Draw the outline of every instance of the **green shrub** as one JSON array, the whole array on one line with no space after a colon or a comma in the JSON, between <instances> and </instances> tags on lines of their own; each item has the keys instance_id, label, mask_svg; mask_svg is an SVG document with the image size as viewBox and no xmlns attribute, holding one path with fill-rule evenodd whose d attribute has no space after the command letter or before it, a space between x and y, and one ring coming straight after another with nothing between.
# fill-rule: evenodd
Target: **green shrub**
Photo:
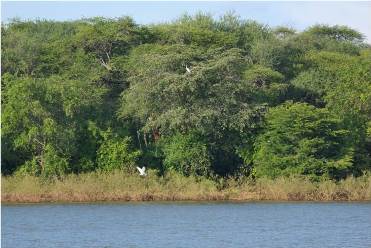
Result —
<instances>
[{"instance_id":1,"label":"green shrub","mask_svg":"<svg viewBox=\"0 0 371 248\"><path fill-rule=\"evenodd\" d=\"M192 175L206 175L210 173L211 162L210 161L210 156L208 152L206 144L201 141L196 135L192 134L183 135L181 134L177 134L166 140L164 146L163 150L165 157L164 161L164 165L166 169L172 169L177 171L187 176Z\"/></svg>"},{"instance_id":2,"label":"green shrub","mask_svg":"<svg viewBox=\"0 0 371 248\"><path fill-rule=\"evenodd\" d=\"M269 109L266 118L267 121L265 131L258 138L255 144L256 151L253 162L258 176L263 176L276 177L281 175L286 176L294 174L301 174L310 175L315 177L326 176L333 178L343 178L352 166L353 150L347 141L349 136L349 132L341 128L341 124L339 120L333 116L325 109L319 109L304 103L289 103Z\"/></svg>"},{"instance_id":3,"label":"green shrub","mask_svg":"<svg viewBox=\"0 0 371 248\"><path fill-rule=\"evenodd\" d=\"M47 145L44 152L41 156L35 157L31 160L27 161L17 170L17 174L26 175L40 176L48 178L55 177L60 177L68 172L69 164L68 159L61 156L51 145Z\"/></svg>"},{"instance_id":4,"label":"green shrub","mask_svg":"<svg viewBox=\"0 0 371 248\"><path fill-rule=\"evenodd\" d=\"M97 152L97 160L98 168L107 171L112 171L116 169L122 169L126 167L134 166L135 163L141 153L140 151L133 151L130 146L131 141L130 137L118 138L120 137L107 137L103 142L99 148Z\"/></svg>"}]
</instances>

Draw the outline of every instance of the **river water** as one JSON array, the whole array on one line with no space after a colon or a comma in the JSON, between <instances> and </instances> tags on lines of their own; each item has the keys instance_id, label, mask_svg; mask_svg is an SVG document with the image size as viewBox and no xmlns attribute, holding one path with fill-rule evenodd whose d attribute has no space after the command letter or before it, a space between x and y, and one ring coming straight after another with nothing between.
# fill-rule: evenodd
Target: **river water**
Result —
<instances>
[{"instance_id":1,"label":"river water","mask_svg":"<svg viewBox=\"0 0 371 248\"><path fill-rule=\"evenodd\" d=\"M2 219L1 242L3 248L21 248L64 247L68 248L81 247L111 247L176 248L186 247L215 248L237 248L258 247L275 248L306 247L310 248L323 247L371 248L371 203L270 203L127 203L77 204L46 204L2 205Z\"/></svg>"}]
</instances>

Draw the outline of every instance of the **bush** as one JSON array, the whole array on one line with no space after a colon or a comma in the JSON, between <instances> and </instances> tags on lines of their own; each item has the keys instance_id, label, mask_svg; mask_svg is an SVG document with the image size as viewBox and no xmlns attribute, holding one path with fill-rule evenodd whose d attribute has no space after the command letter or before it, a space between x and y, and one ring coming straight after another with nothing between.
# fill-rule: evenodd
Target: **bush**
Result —
<instances>
[{"instance_id":1,"label":"bush","mask_svg":"<svg viewBox=\"0 0 371 248\"><path fill-rule=\"evenodd\" d=\"M255 144L256 150L253 161L258 176L266 176L270 177L287 176L294 174L303 174L315 177L327 176L331 178L341 178L345 176L353 165L353 150L348 141L349 136L349 132L341 128L341 124L339 120L331 115L326 109L319 109L304 103L289 103L270 109L266 117L267 122L264 133L259 136Z\"/></svg>"},{"instance_id":2,"label":"bush","mask_svg":"<svg viewBox=\"0 0 371 248\"><path fill-rule=\"evenodd\" d=\"M122 169L125 167L130 167L130 166L134 167L134 165L141 153L140 151L133 151L130 146L131 141L130 137L118 138L120 137L106 137L105 139L99 148L97 152L97 160L98 168L107 171L112 171L116 169Z\"/></svg>"},{"instance_id":3,"label":"bush","mask_svg":"<svg viewBox=\"0 0 371 248\"><path fill-rule=\"evenodd\" d=\"M196 135L192 134L182 135L184 134L177 134L166 140L164 146L163 151L165 156L164 163L165 168L169 170L170 169L176 170L184 175L190 176L191 175L199 175L203 176L209 174L211 165L210 158L207 148L206 144L201 141Z\"/></svg>"},{"instance_id":4,"label":"bush","mask_svg":"<svg viewBox=\"0 0 371 248\"><path fill-rule=\"evenodd\" d=\"M68 160L69 159L62 157L52 146L48 145L45 148L45 150L41 156L35 157L31 160L27 161L17 170L17 174L24 175L42 176L47 178L56 177L60 177L68 172L69 165Z\"/></svg>"}]
</instances>

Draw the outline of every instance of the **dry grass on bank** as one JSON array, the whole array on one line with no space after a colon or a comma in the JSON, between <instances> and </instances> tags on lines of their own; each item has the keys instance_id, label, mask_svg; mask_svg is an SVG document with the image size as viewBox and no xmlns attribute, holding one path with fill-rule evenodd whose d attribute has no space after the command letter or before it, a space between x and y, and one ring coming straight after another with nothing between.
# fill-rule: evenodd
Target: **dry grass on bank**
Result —
<instances>
[{"instance_id":1,"label":"dry grass on bank","mask_svg":"<svg viewBox=\"0 0 371 248\"><path fill-rule=\"evenodd\" d=\"M315 183L308 180L310 179L293 177L289 178L267 179L261 179L254 183L247 182L239 186L230 187L226 190L232 192L228 198L238 200L264 200L287 201L367 201L371 200L371 176L357 177L359 178L350 177L339 182L329 181L331 180Z\"/></svg>"},{"instance_id":2,"label":"dry grass on bank","mask_svg":"<svg viewBox=\"0 0 371 248\"><path fill-rule=\"evenodd\" d=\"M351 201L360 201L371 200L371 176L365 176L357 178L351 177L341 182L326 181L318 183L314 183L304 178L279 178L274 180L266 179L261 179L255 182L248 180L239 184L234 180L230 179L225 182L222 190L216 182L206 179L198 180L193 177L184 177L175 173L169 173L163 177L159 177L150 171L148 176L144 178L119 171L108 174L95 172L78 175L67 175L62 180L46 181L40 178L29 176L16 176L2 177L2 202L12 203L25 202L83 202L106 201L158 201L189 200L200 201L223 200L238 200L242 201L253 200L274 200L278 201L295 200L324 201L342 200Z\"/></svg>"}]
</instances>

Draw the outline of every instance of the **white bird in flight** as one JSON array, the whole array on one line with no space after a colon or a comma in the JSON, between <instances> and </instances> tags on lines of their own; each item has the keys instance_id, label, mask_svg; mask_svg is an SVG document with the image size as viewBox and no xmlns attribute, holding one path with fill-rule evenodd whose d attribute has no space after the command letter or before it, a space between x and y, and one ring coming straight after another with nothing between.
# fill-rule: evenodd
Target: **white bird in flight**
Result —
<instances>
[{"instance_id":1,"label":"white bird in flight","mask_svg":"<svg viewBox=\"0 0 371 248\"><path fill-rule=\"evenodd\" d=\"M187 66L186 64L186 71L189 73L191 73L190 67L189 69Z\"/></svg>"},{"instance_id":2,"label":"white bird in flight","mask_svg":"<svg viewBox=\"0 0 371 248\"><path fill-rule=\"evenodd\" d=\"M148 174L145 173L145 169L146 169L144 165L142 168L136 167L138 170L140 174L140 176L145 176Z\"/></svg>"}]
</instances>

